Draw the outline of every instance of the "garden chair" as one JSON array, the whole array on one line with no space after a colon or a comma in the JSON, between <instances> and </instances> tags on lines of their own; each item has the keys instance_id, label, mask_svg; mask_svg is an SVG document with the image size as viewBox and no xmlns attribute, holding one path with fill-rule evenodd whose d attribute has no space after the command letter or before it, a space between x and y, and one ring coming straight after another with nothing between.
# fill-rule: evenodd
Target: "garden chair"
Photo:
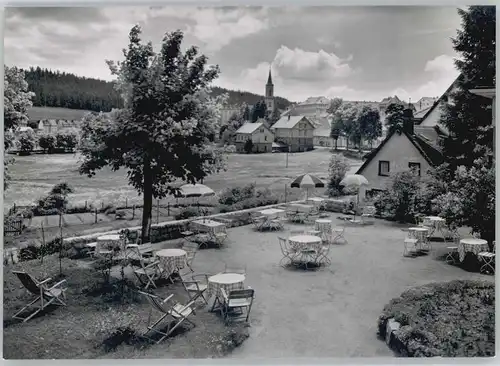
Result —
<instances>
[{"instance_id":1,"label":"garden chair","mask_svg":"<svg viewBox=\"0 0 500 366\"><path fill-rule=\"evenodd\" d=\"M360 217L363 224L369 224L374 222L374 220L373 219L376 212L376 208L373 206L365 206Z\"/></svg>"},{"instance_id":2,"label":"garden chair","mask_svg":"<svg viewBox=\"0 0 500 366\"><path fill-rule=\"evenodd\" d=\"M229 265L225 264L225 268L223 272L221 273L234 273L246 275L246 265L241 267L231 266L227 266Z\"/></svg>"},{"instance_id":3,"label":"garden chair","mask_svg":"<svg viewBox=\"0 0 500 366\"><path fill-rule=\"evenodd\" d=\"M157 287L155 282L160 279L163 275L163 269L159 266L160 261L155 261L148 264L143 258L138 260L139 265L134 269L134 273L138 279L140 283L144 286L144 289L148 289L150 285L156 289Z\"/></svg>"},{"instance_id":4,"label":"garden chair","mask_svg":"<svg viewBox=\"0 0 500 366\"><path fill-rule=\"evenodd\" d=\"M202 298L207 305L209 301L205 298L204 294L208 287L208 279L209 275L205 274L201 274L191 275L191 280L187 279L190 273L184 273L179 275L179 279L180 278L184 288L188 295L190 301L195 302L198 298Z\"/></svg>"},{"instance_id":5,"label":"garden chair","mask_svg":"<svg viewBox=\"0 0 500 366\"><path fill-rule=\"evenodd\" d=\"M418 245L417 247L418 242L418 239L410 237L406 237L404 241L404 251L403 256L408 256L408 254L417 252L418 250Z\"/></svg>"},{"instance_id":6,"label":"garden chair","mask_svg":"<svg viewBox=\"0 0 500 366\"><path fill-rule=\"evenodd\" d=\"M330 236L331 238L330 243L336 243L340 238L345 243L347 243L347 238L346 240L345 235L346 223L345 222L339 226L331 228L331 232Z\"/></svg>"},{"instance_id":7,"label":"garden chair","mask_svg":"<svg viewBox=\"0 0 500 366\"><path fill-rule=\"evenodd\" d=\"M331 263L331 261L329 257L330 247L329 245L324 245L326 246L322 246L320 250L318 252L318 256L317 261L319 265L326 264L326 265L330 265Z\"/></svg>"},{"instance_id":8,"label":"garden chair","mask_svg":"<svg viewBox=\"0 0 500 366\"><path fill-rule=\"evenodd\" d=\"M458 250L458 246L460 238L457 232L455 231L456 232L451 232L453 236L453 240L455 245L446 247L447 253L445 259L446 262L450 264L456 264L457 262Z\"/></svg>"},{"instance_id":9,"label":"garden chair","mask_svg":"<svg viewBox=\"0 0 500 366\"><path fill-rule=\"evenodd\" d=\"M19 279L25 288L31 293L35 295L35 299L25 306L13 316L13 318L22 320L24 323L52 304L64 306L66 305L65 301L66 299L65 292L67 288L62 286L67 283L65 279L49 287L47 284L52 279L50 278L38 282L34 277L23 271L12 271ZM22 317L21 314L29 308L35 309L26 317Z\"/></svg>"},{"instance_id":10,"label":"garden chair","mask_svg":"<svg viewBox=\"0 0 500 366\"><path fill-rule=\"evenodd\" d=\"M148 323L147 330L143 335L144 338L155 340L151 337L155 334L159 334L161 337L155 342L158 344L173 333L179 326L185 322L189 323L194 326L196 325L188 318L191 314L195 314L195 310L191 306L193 305L193 301L189 302L186 306L179 303L175 303L169 307L165 307L169 302L172 303L173 293L163 300L158 296L145 292L139 291L139 293L146 297L151 306L150 314L148 318ZM153 310L155 310L161 314L159 318L151 324L149 321ZM160 328L160 324L163 322L167 322L169 320L166 328Z\"/></svg>"},{"instance_id":11,"label":"garden chair","mask_svg":"<svg viewBox=\"0 0 500 366\"><path fill-rule=\"evenodd\" d=\"M480 269L481 273L485 272L487 273L491 271L492 274L496 273L495 272L495 266L494 268L495 263L496 249L495 241L494 240L493 245L492 252L481 252L477 254L478 259L479 259L483 264Z\"/></svg>"},{"instance_id":12,"label":"garden chair","mask_svg":"<svg viewBox=\"0 0 500 366\"><path fill-rule=\"evenodd\" d=\"M289 247L287 239L282 237L278 237L278 239L283 257L280 261L279 265L280 264L283 268L285 265L281 263L287 259L290 260L291 264L296 253L296 251Z\"/></svg>"},{"instance_id":13,"label":"garden chair","mask_svg":"<svg viewBox=\"0 0 500 366\"><path fill-rule=\"evenodd\" d=\"M228 295L225 290L221 287L221 293L223 301L222 312L225 323L228 324L228 318L229 312L238 309L243 315L243 309L246 309L247 314L244 322L248 322L249 317L254 297L254 290L249 287L248 289L238 290L231 290Z\"/></svg>"},{"instance_id":14,"label":"garden chair","mask_svg":"<svg viewBox=\"0 0 500 366\"><path fill-rule=\"evenodd\" d=\"M193 267L192 269L193 264L198 248L198 244L191 242L187 242L182 248L187 254L186 264L191 271L192 272L194 272Z\"/></svg>"},{"instance_id":15,"label":"garden chair","mask_svg":"<svg viewBox=\"0 0 500 366\"><path fill-rule=\"evenodd\" d=\"M256 230L261 231L265 222L266 222L266 217L264 216L260 216L252 215L251 218L252 223Z\"/></svg>"},{"instance_id":16,"label":"garden chair","mask_svg":"<svg viewBox=\"0 0 500 366\"><path fill-rule=\"evenodd\" d=\"M221 247L224 241L227 239L228 235L225 227L221 230L220 230L213 234L214 236L214 240L217 245L217 246Z\"/></svg>"},{"instance_id":17,"label":"garden chair","mask_svg":"<svg viewBox=\"0 0 500 366\"><path fill-rule=\"evenodd\" d=\"M284 228L282 220L278 218L274 218L276 219L272 219L269 221L270 225L270 229L273 230L283 230Z\"/></svg>"}]
</instances>

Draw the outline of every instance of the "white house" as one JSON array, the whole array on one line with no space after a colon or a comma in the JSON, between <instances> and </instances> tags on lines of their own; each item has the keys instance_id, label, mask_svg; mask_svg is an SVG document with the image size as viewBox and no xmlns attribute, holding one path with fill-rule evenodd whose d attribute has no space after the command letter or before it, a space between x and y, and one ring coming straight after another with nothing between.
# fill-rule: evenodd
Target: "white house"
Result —
<instances>
[{"instance_id":1,"label":"white house","mask_svg":"<svg viewBox=\"0 0 500 366\"><path fill-rule=\"evenodd\" d=\"M237 152L244 152L244 147L247 140L252 140L253 146L252 152L272 152L272 144L274 140L274 136L270 129L263 123L257 123L246 123L239 128L235 133L235 144Z\"/></svg>"},{"instance_id":2,"label":"white house","mask_svg":"<svg viewBox=\"0 0 500 366\"><path fill-rule=\"evenodd\" d=\"M390 182L390 177L396 173L410 169L414 169L415 173L420 176L425 177L429 168L439 165L444 161L443 156L439 147L439 141L444 135L443 131L437 126L416 126L412 123L406 123L401 132L391 132L374 151L369 154L366 160L356 173L364 176L369 182L369 186L363 187L361 195L375 193L378 191L386 190L387 186Z\"/></svg>"}]
</instances>

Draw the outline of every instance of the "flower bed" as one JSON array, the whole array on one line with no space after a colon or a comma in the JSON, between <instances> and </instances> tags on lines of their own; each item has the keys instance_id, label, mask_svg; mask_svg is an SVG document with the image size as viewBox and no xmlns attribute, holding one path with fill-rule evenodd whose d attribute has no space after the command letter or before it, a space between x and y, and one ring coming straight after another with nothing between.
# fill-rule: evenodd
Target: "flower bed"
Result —
<instances>
[{"instance_id":1,"label":"flower bed","mask_svg":"<svg viewBox=\"0 0 500 366\"><path fill-rule=\"evenodd\" d=\"M471 281L457 281L443 283L435 283L408 290L399 297L392 300L384 309L378 320L378 331L380 336L385 338L391 347L400 354L409 357L486 357L495 355L495 286L493 282ZM392 334L387 334L388 328L393 328Z\"/></svg>"}]
</instances>

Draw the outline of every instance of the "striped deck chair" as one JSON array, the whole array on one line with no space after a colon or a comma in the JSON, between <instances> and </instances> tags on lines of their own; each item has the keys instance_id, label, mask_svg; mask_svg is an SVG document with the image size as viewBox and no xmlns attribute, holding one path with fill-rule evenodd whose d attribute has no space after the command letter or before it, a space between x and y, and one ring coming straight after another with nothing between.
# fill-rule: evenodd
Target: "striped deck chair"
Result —
<instances>
[{"instance_id":1,"label":"striped deck chair","mask_svg":"<svg viewBox=\"0 0 500 366\"><path fill-rule=\"evenodd\" d=\"M175 303L168 308L164 307L167 303L172 302L173 294L170 295L164 300L157 296L146 292L139 291L139 293L146 297L151 306L151 311L148 319L148 323L151 318L151 312L154 310L161 314L157 320L147 325L147 330L143 335L143 337L154 341L158 344L173 333L179 326L185 322L189 323L193 326L196 325L187 318L192 314L195 314L195 310L191 307L194 303L194 301L189 302L186 306L179 303ZM161 322L168 323L166 327L160 328ZM160 334L160 338L156 341L152 336Z\"/></svg>"},{"instance_id":2,"label":"striped deck chair","mask_svg":"<svg viewBox=\"0 0 500 366\"><path fill-rule=\"evenodd\" d=\"M61 285L66 284L66 280L63 280L49 287L47 284L52 278L48 278L42 281L38 281L29 274L23 271L13 271L17 276L25 288L31 293L37 297L15 314L14 313L13 318L22 320L23 322L27 321L50 305L59 305L64 306L66 305L65 301L66 299L65 294L66 288ZM21 316L22 313L29 308L35 309L26 317Z\"/></svg>"}]
</instances>

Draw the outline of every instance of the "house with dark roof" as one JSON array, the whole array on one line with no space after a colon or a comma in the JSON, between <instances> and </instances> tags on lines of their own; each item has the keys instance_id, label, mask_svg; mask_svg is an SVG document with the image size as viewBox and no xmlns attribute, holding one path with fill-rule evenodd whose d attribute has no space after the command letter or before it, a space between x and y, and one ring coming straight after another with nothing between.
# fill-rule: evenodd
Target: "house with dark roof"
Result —
<instances>
[{"instance_id":1,"label":"house with dark roof","mask_svg":"<svg viewBox=\"0 0 500 366\"><path fill-rule=\"evenodd\" d=\"M271 128L275 136L276 142L286 145L290 152L300 152L312 150L314 145L313 142L313 137L315 126L306 116L292 116L288 115L280 118Z\"/></svg>"},{"instance_id":2,"label":"house with dark roof","mask_svg":"<svg viewBox=\"0 0 500 366\"><path fill-rule=\"evenodd\" d=\"M356 174L361 174L368 180L369 186L363 188L361 194L368 193L375 193L387 189L391 176L398 172L410 170L422 177L427 176L429 169L439 165L445 160L440 148L440 140L447 134L437 126L416 126L409 120L401 130L391 131L378 147L369 154L363 164L358 170Z\"/></svg>"},{"instance_id":3,"label":"house with dark roof","mask_svg":"<svg viewBox=\"0 0 500 366\"><path fill-rule=\"evenodd\" d=\"M261 152L272 152L272 144L274 140L274 135L264 122L257 122L255 123L246 123L241 126L235 133L235 141L236 151L241 153L245 151L244 147L247 140L252 140L253 146L252 152L256 153Z\"/></svg>"}]
</instances>

